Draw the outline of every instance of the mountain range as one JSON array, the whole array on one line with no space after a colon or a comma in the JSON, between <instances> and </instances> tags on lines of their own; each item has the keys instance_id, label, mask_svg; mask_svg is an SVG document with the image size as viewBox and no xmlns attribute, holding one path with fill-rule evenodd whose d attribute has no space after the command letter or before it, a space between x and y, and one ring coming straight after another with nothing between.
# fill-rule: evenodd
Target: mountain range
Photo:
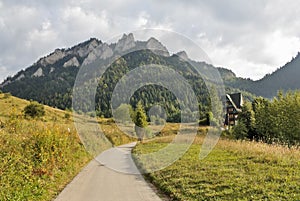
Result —
<instances>
[{"instance_id":1,"label":"mountain range","mask_svg":"<svg viewBox=\"0 0 300 201\"><path fill-rule=\"evenodd\" d=\"M119 79L130 70L141 64L153 63L166 65L170 66L187 78L195 90L199 92L198 97L204 105L210 101L200 96L206 93L205 84L201 78L193 70L191 65L196 65L204 71L208 68L217 69L220 73L228 93L235 92L243 92L247 99L251 99L255 96L262 96L267 98L271 98L275 96L278 90L295 90L300 88L300 81L298 78L300 75L300 53L285 65L274 72L257 81L237 77L232 71L225 68L213 66L204 62L192 61L184 51L171 55L163 44L153 37L145 41L136 41L132 33L126 34L115 43L107 44L95 38L92 38L84 42L67 49L57 49L50 54L42 58L24 70L19 71L16 75L6 78L4 82L0 84L0 89L4 92L9 92L13 95L22 98L36 100L48 105L64 109L72 107L72 89L78 72L81 66L90 65L100 60L106 60L122 56L123 61L116 64L113 71L109 71L104 81L109 85L108 89L112 90L116 83L115 79ZM110 116L109 107L109 99L104 103L98 103L98 107L101 115ZM153 101L158 88L154 89L141 90L140 93L145 95L146 91L152 94ZM111 96L111 94L107 91L99 89L99 84L98 90L99 94ZM204 88L204 93L199 90ZM167 96L172 97L169 93ZM163 99L155 101L162 101Z\"/></svg>"},{"instance_id":2,"label":"mountain range","mask_svg":"<svg viewBox=\"0 0 300 201\"><path fill-rule=\"evenodd\" d=\"M283 66L277 69L277 70L270 74L265 75L262 79L255 81L238 77L231 71L223 68L219 69L219 71L222 75L223 80L226 86L237 88L241 90L244 90L256 95L256 96L260 96L271 99L276 96L279 90L284 92L298 90L300 89L300 78L299 80L300 72L300 54L298 51L298 54Z\"/></svg>"}]
</instances>

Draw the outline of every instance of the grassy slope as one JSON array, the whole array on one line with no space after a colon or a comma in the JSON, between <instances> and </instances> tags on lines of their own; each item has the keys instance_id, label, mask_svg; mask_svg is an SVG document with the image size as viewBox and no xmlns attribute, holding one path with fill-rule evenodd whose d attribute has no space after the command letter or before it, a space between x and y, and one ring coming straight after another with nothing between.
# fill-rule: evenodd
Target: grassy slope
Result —
<instances>
[{"instance_id":1,"label":"grassy slope","mask_svg":"<svg viewBox=\"0 0 300 201\"><path fill-rule=\"evenodd\" d=\"M27 119L22 115L22 111L29 101L24 100L11 96L6 97L6 94L0 94L0 156L1 160L0 167L0 181L1 185L0 192L0 200L51 200L63 189L82 168L86 164L92 159L91 153L87 153L78 136L72 118L72 113L69 118L65 118L66 111L61 110L45 106L46 115L40 119ZM113 145L118 145L134 141L135 139L126 135L109 119L99 119L97 123L92 118L76 115L75 118L78 118L83 125L84 132L91 142L94 140L91 136L97 136L96 131L90 129L90 124L98 123L107 138ZM92 143L97 146L97 150L103 150L109 148L108 144L100 140Z\"/></svg>"},{"instance_id":2,"label":"grassy slope","mask_svg":"<svg viewBox=\"0 0 300 201\"><path fill-rule=\"evenodd\" d=\"M91 158L86 152L76 134L75 129L71 120L64 117L67 112L45 106L46 112L46 116L39 120L25 119L22 115L22 110L29 102L11 96L5 99L4 94L0 94L0 156L1 160L0 167L0 181L1 185L0 192L0 200L51 200L80 170Z\"/></svg>"},{"instance_id":3,"label":"grassy slope","mask_svg":"<svg viewBox=\"0 0 300 201\"><path fill-rule=\"evenodd\" d=\"M197 136L196 140L189 150L183 157L167 168L157 172L147 175L148 179L154 184L163 192L170 196L171 200L300 200L300 149L289 149L285 147L254 142L242 142L222 139L208 157L203 160L199 160L199 153L204 136ZM171 138L163 137L150 142L138 145L133 152L137 153L146 153L153 152L165 146Z\"/></svg>"}]
</instances>

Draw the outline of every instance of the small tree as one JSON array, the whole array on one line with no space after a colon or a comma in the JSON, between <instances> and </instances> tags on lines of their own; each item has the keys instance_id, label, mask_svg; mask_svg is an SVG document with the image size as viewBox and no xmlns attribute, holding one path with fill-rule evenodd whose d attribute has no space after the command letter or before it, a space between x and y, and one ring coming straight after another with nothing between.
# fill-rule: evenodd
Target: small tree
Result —
<instances>
[{"instance_id":1,"label":"small tree","mask_svg":"<svg viewBox=\"0 0 300 201\"><path fill-rule=\"evenodd\" d=\"M248 135L248 131L246 125L243 123L245 122L239 121L237 125L233 127L233 135L234 135L236 139L245 139Z\"/></svg>"},{"instance_id":2,"label":"small tree","mask_svg":"<svg viewBox=\"0 0 300 201\"><path fill-rule=\"evenodd\" d=\"M135 131L138 138L138 140L142 141L145 133L145 129L144 129L147 125L147 116L143 107L141 103L142 102L138 102L137 107L135 111L134 119L133 120L135 124Z\"/></svg>"},{"instance_id":3,"label":"small tree","mask_svg":"<svg viewBox=\"0 0 300 201\"><path fill-rule=\"evenodd\" d=\"M255 131L255 114L252 108L252 104L249 102L245 102L241 109L242 110L239 114L238 119L238 121L243 123L244 124L246 128L248 133L247 137L250 139L254 139L256 134Z\"/></svg>"},{"instance_id":4,"label":"small tree","mask_svg":"<svg viewBox=\"0 0 300 201\"><path fill-rule=\"evenodd\" d=\"M130 114L132 110L131 105L126 104L122 104L115 110L114 115L115 119L117 119L117 120L122 122L123 123L131 121L131 119Z\"/></svg>"},{"instance_id":5,"label":"small tree","mask_svg":"<svg viewBox=\"0 0 300 201\"><path fill-rule=\"evenodd\" d=\"M45 114L44 106L35 101L32 102L24 108L24 111L23 111L26 117L29 116L33 118L40 117L44 116Z\"/></svg>"}]
</instances>

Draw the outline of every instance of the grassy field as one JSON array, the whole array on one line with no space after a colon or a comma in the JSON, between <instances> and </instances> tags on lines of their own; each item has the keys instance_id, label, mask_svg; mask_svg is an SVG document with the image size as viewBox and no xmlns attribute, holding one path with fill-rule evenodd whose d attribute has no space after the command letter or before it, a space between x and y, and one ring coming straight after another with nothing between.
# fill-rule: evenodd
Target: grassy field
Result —
<instances>
[{"instance_id":1,"label":"grassy field","mask_svg":"<svg viewBox=\"0 0 300 201\"><path fill-rule=\"evenodd\" d=\"M220 140L215 148L206 159L199 160L199 152L205 135L198 135L187 153L172 165L162 170L152 173L146 175L146 178L151 182L163 193L168 195L171 200L300 200L300 150L295 148L289 149L285 147L254 142L238 141L223 139ZM170 142L173 136L165 136L139 145L135 148L134 153L149 153L160 149ZM139 164L142 168L144 164Z\"/></svg>"},{"instance_id":2,"label":"grassy field","mask_svg":"<svg viewBox=\"0 0 300 201\"><path fill-rule=\"evenodd\" d=\"M204 136L208 128L200 128L197 137L187 153L172 165L160 171L146 175L148 179L172 200L300 200L300 150L296 148L290 149L282 146L251 142L221 139L209 156L203 160L199 160L199 153ZM0 155L1 159L0 168L0 200L52 200L65 186L92 158L85 150L76 132L71 116L67 112L45 106L46 115L39 119L26 119L22 113L23 108L30 102L0 93ZM174 137L178 129L178 124L172 124L168 123L161 132L157 133L157 137L146 140L135 148L134 153L146 153L153 152L166 146ZM83 122L89 122L99 124L110 142L116 146L136 140L126 135L110 119L99 119L96 123L85 118Z\"/></svg>"},{"instance_id":3,"label":"grassy field","mask_svg":"<svg viewBox=\"0 0 300 201\"><path fill-rule=\"evenodd\" d=\"M1 160L0 167L0 181L1 185L0 192L0 200L50 200L58 194L64 187L81 169L91 158L86 152L77 135L71 119L66 114L67 112L45 106L46 113L45 117L38 119L26 119L22 114L22 110L30 102L7 95L0 94L0 156Z\"/></svg>"},{"instance_id":4,"label":"grassy field","mask_svg":"<svg viewBox=\"0 0 300 201\"><path fill-rule=\"evenodd\" d=\"M29 102L12 96L8 94L0 94L0 156L1 160L0 167L0 200L52 200L77 174L92 158L91 153L88 153L79 138L73 120L73 115L69 112L45 106L46 116L37 119L25 118L22 111ZM118 145L134 141L135 139L126 135L118 129L111 119L94 119L76 114L74 118L79 118L84 125L83 129L90 139L94 132L89 130L89 124L98 124L111 144ZM109 148L106 143L102 143L100 149Z\"/></svg>"}]
</instances>

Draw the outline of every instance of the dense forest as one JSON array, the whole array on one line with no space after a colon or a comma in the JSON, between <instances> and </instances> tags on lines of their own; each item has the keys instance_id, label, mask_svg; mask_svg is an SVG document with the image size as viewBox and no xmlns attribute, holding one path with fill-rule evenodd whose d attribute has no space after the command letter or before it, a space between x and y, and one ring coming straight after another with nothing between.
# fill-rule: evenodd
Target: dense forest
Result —
<instances>
[{"instance_id":1,"label":"dense forest","mask_svg":"<svg viewBox=\"0 0 300 201\"><path fill-rule=\"evenodd\" d=\"M176 55L168 57L158 55L149 50L143 50L130 53L113 62L111 66L104 72L98 84L95 101L96 115L104 117L112 117L111 102L113 92L117 84L123 76L138 66L145 66L151 68L151 65L167 66L179 73L184 78L187 80L196 95L198 104L197 106L200 111L200 118L205 118L207 113L210 111L211 103L210 97L205 83L201 76L194 70L192 65L188 61L183 61ZM168 121L175 122L180 122L180 102L172 92L158 83L156 84L150 83L152 84L146 84L134 92L130 99L129 103L134 109L137 104L140 100L147 112L153 105L161 105L166 112ZM83 101L81 105L73 109L77 110L79 107L82 113L90 112L89 105L83 105L87 103ZM143 75L139 74L135 76L136 82L143 82ZM182 85L181 81L176 83L176 88L180 89ZM151 76L163 76L160 74L154 74ZM88 87L83 87L82 90L88 90ZM164 73L162 66L160 71ZM97 61L93 65L97 65ZM192 116L193 111L190 111Z\"/></svg>"}]
</instances>

